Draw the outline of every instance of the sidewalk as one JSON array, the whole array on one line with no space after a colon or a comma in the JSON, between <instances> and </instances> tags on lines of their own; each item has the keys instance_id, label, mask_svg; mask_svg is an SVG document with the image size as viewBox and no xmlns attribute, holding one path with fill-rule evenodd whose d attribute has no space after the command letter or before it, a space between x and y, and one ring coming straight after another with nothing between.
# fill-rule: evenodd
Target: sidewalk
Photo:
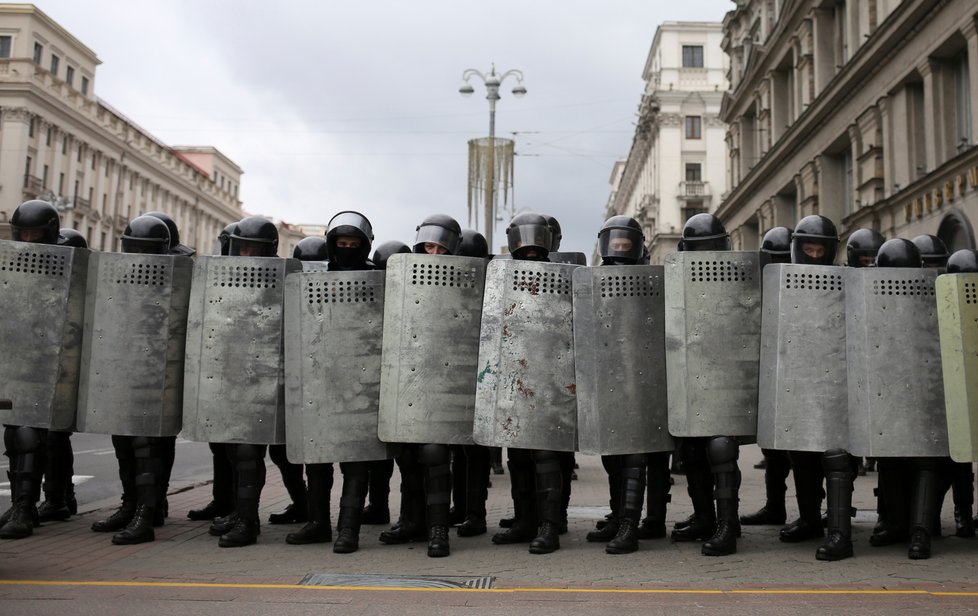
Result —
<instances>
[{"instance_id":1,"label":"sidewalk","mask_svg":"<svg viewBox=\"0 0 978 616\"><path fill-rule=\"evenodd\" d=\"M216 538L207 534L208 523L189 521L185 511L203 505L211 499L209 484L173 485L169 498L170 515L165 526L156 530L156 542L133 546L113 546L109 535L90 531L91 522L109 513L116 503L106 501L68 521L44 524L30 539L0 542L0 580L29 580L87 582L141 582L296 585L317 574L341 574L355 581L344 586L397 586L398 582L370 576L492 577L484 584L499 589L541 588L592 591L596 589L680 590L838 589L951 591L978 592L974 571L978 541L950 536L935 540L932 559L913 562L906 557L906 545L872 549L867 542L875 520L875 472L857 479L854 503L860 510L854 522L855 558L835 563L819 562L813 557L818 543L784 544L777 540L778 527L745 527L735 555L717 558L701 556L699 543L670 543L668 539L642 542L637 554L615 556L604 554L603 545L586 543L584 536L606 512L607 488L599 457L578 456L580 479L573 484L568 534L561 537L561 549L552 555L529 555L525 545L495 546L489 540L497 521L511 514L508 475L493 475L489 504L490 534L472 538L451 537L452 555L444 559L427 558L425 543L396 546L381 545L377 535L387 526L364 526L358 552L347 555L332 554L331 545L289 546L283 539L298 525L274 526L266 523L268 513L281 510L288 501L275 466L269 463L268 482L262 497L262 532L257 545L234 549L218 549ZM742 512L751 512L763 503L763 471L751 468L761 455L756 445L742 451ZM677 475L668 516L670 524L691 514L684 478ZM943 532L954 534L950 496L943 511ZM335 524L341 477L338 471L333 494L333 520ZM398 473L392 479L391 511L396 518ZM796 512L790 485L788 497L789 520ZM7 596L8 588L0 585L0 598Z\"/></svg>"}]
</instances>

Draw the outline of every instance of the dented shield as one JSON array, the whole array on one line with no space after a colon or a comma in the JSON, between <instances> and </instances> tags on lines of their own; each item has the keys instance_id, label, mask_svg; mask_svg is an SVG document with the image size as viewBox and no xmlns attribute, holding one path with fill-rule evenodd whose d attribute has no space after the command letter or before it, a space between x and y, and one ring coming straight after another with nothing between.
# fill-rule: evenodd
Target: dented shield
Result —
<instances>
[{"instance_id":1,"label":"dented shield","mask_svg":"<svg viewBox=\"0 0 978 616\"><path fill-rule=\"evenodd\" d=\"M508 259L491 261L487 272L478 363L474 436L476 443L484 445L563 451L576 451L577 406L574 359L572 274L578 266Z\"/></svg>"}]
</instances>

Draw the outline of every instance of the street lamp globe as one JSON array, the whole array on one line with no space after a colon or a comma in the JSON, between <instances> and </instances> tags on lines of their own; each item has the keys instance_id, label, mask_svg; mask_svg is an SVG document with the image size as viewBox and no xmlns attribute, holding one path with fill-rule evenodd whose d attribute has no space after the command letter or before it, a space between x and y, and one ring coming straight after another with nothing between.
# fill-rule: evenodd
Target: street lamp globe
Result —
<instances>
[{"instance_id":1,"label":"street lamp globe","mask_svg":"<svg viewBox=\"0 0 978 616\"><path fill-rule=\"evenodd\" d=\"M459 92L462 96L467 97L471 96L474 92L473 86L467 83L465 83L459 88Z\"/></svg>"}]
</instances>

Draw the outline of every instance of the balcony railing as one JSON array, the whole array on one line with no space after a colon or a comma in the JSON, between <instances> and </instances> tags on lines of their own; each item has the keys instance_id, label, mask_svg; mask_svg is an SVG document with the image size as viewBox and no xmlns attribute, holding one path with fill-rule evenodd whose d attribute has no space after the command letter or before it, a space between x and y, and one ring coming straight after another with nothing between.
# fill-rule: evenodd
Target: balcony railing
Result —
<instances>
[{"instance_id":1,"label":"balcony railing","mask_svg":"<svg viewBox=\"0 0 978 616\"><path fill-rule=\"evenodd\" d=\"M710 191L708 182L702 181L694 181L688 180L680 182L679 198L684 199L702 199L710 196Z\"/></svg>"},{"instance_id":2,"label":"balcony railing","mask_svg":"<svg viewBox=\"0 0 978 616\"><path fill-rule=\"evenodd\" d=\"M25 175L24 188L24 192L31 193L36 196L45 190L42 179L36 176L31 175Z\"/></svg>"}]
</instances>

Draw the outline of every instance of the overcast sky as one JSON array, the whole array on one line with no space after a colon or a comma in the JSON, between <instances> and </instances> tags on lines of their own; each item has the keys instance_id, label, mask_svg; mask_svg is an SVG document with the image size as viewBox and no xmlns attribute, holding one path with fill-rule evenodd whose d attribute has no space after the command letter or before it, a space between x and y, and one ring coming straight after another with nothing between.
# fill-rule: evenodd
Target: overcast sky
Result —
<instances>
[{"instance_id":1,"label":"overcast sky","mask_svg":"<svg viewBox=\"0 0 978 616\"><path fill-rule=\"evenodd\" d=\"M244 169L240 193L246 212L277 217L291 223L325 224L334 213L350 208L363 212L373 222L377 242L394 239L411 243L417 224L428 214L447 213L467 228L467 139L488 135L488 104L482 84L475 81L476 94L466 99L458 94L464 69L522 69L528 94L520 100L510 94L516 80L505 81L497 108L496 135L516 139L515 208L553 214L563 223L563 250L592 251L610 189L609 181L614 161L627 156L633 135L635 114L644 85L641 75L656 27L664 21L720 21L733 4L722 0L492 1L445 0L278 2L200 0L38 0L38 6L95 52L101 61L95 80L95 94L169 145L213 145ZM496 227L496 245L504 238L504 222Z\"/></svg>"}]
</instances>

